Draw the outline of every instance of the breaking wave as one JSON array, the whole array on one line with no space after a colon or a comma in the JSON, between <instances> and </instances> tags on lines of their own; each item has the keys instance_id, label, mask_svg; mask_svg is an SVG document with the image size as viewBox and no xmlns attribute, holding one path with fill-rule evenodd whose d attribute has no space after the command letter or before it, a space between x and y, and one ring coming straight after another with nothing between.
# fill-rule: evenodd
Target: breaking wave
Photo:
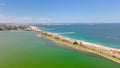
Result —
<instances>
[{"instance_id":1,"label":"breaking wave","mask_svg":"<svg viewBox=\"0 0 120 68\"><path fill-rule=\"evenodd\" d=\"M60 33L56 33L59 34L74 34L76 32L62 32Z\"/></svg>"}]
</instances>

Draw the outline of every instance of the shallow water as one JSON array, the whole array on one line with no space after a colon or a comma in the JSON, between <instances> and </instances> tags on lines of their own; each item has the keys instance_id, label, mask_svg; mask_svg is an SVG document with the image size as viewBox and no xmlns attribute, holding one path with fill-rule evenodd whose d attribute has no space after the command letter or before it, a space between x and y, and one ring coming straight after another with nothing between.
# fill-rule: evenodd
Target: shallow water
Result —
<instances>
[{"instance_id":1,"label":"shallow water","mask_svg":"<svg viewBox=\"0 0 120 68\"><path fill-rule=\"evenodd\" d=\"M93 54L81 52L75 50L71 48L62 46L51 41L38 37L37 38L37 33L31 32L0 32L0 68L120 68L120 64L116 63L104 58Z\"/></svg>"},{"instance_id":2,"label":"shallow water","mask_svg":"<svg viewBox=\"0 0 120 68\"><path fill-rule=\"evenodd\" d=\"M120 48L120 26L119 22L118 24L110 23L112 24L78 24L62 25L55 25L41 26L38 27L45 27L41 29L43 29L43 30L51 32L60 33L62 34L60 35L66 36L68 37L77 39L82 40L93 43L99 44L110 47L116 48ZM70 34L65 34L63 33L67 33L66 32ZM51 29L53 30L50 30Z\"/></svg>"}]
</instances>

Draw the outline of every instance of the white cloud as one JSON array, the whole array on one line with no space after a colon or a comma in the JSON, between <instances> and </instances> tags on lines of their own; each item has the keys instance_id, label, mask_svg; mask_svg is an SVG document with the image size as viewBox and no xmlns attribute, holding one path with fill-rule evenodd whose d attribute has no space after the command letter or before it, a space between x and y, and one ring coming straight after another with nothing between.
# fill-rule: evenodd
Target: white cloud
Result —
<instances>
[{"instance_id":1,"label":"white cloud","mask_svg":"<svg viewBox=\"0 0 120 68\"><path fill-rule=\"evenodd\" d=\"M51 19L43 18L38 18L24 17L17 17L5 16L1 14L0 17L0 23L49 23L47 22L51 21Z\"/></svg>"}]
</instances>

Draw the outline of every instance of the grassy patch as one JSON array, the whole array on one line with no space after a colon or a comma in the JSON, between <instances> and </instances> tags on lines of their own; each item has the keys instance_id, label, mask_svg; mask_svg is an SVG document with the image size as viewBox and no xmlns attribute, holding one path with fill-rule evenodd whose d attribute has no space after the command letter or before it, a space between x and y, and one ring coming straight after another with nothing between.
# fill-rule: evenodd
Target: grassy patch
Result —
<instances>
[{"instance_id":1,"label":"grassy patch","mask_svg":"<svg viewBox=\"0 0 120 68\"><path fill-rule=\"evenodd\" d=\"M54 37L54 39L59 40L59 38L58 37Z\"/></svg>"}]
</instances>

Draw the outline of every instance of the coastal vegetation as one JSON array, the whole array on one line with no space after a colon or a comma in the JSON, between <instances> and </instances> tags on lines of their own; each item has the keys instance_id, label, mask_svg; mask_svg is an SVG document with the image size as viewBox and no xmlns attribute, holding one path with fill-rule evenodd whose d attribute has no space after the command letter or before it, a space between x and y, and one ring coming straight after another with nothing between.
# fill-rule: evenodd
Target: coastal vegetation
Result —
<instances>
[{"instance_id":1,"label":"coastal vegetation","mask_svg":"<svg viewBox=\"0 0 120 68\"><path fill-rule=\"evenodd\" d=\"M79 45L78 44L76 41L72 43L75 45Z\"/></svg>"},{"instance_id":2,"label":"coastal vegetation","mask_svg":"<svg viewBox=\"0 0 120 68\"><path fill-rule=\"evenodd\" d=\"M110 55L110 53L106 53L107 51L108 50L102 51L102 49L100 50L98 49L97 51L97 47L91 47L89 45L91 44L87 45L89 46L88 48L85 44L82 44L85 42L80 42L80 43L74 40L66 40L69 38L65 39L65 37L61 37L61 35L59 38L59 35L54 34L46 32L42 32L44 31L40 32L40 36L47 39L51 40L60 44L66 45L70 47L74 48L81 51L92 53L96 54L111 60L116 62L119 63L120 63L120 59L118 56L117 58L115 54L120 54L120 52L115 53L111 53ZM111 52L112 52L112 51L111 50Z\"/></svg>"}]
</instances>

